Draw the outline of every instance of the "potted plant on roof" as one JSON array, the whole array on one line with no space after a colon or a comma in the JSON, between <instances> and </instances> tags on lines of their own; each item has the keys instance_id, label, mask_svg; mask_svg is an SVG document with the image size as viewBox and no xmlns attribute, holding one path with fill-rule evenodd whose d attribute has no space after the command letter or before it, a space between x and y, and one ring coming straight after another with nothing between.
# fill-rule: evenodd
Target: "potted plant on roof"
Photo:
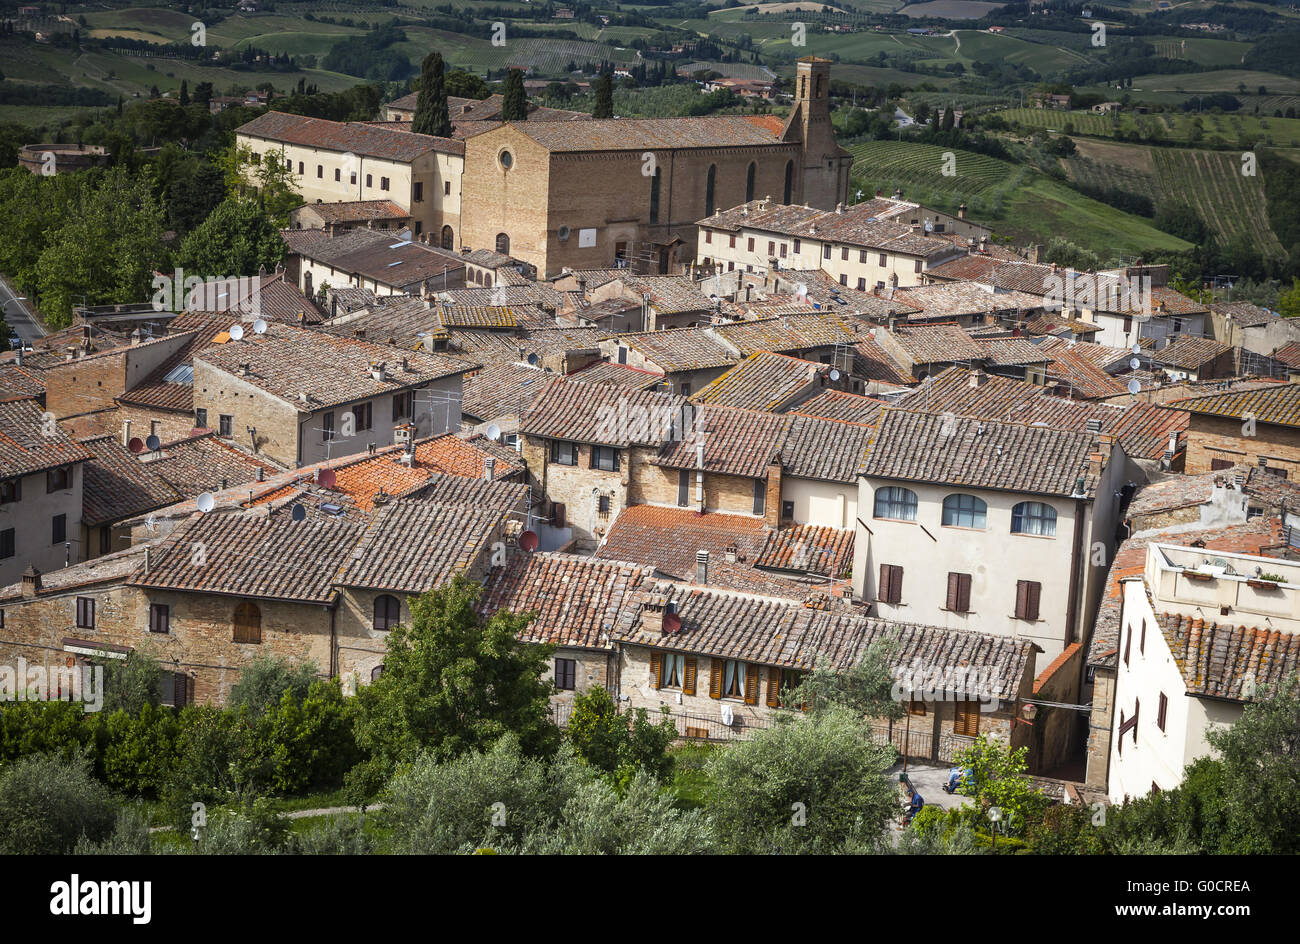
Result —
<instances>
[{"instance_id":1,"label":"potted plant on roof","mask_svg":"<svg viewBox=\"0 0 1300 944\"><path fill-rule=\"evenodd\" d=\"M1256 575L1247 579L1247 584L1255 589L1275 590L1279 589L1279 585L1284 582L1284 578L1280 575L1271 573L1264 573L1260 568L1256 568Z\"/></svg>"}]
</instances>

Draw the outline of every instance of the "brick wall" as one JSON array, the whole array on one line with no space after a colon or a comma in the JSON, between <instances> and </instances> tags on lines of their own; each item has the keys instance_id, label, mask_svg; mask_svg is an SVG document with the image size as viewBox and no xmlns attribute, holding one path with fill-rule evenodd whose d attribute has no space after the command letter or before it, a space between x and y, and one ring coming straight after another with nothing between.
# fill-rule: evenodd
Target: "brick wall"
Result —
<instances>
[{"instance_id":1,"label":"brick wall","mask_svg":"<svg viewBox=\"0 0 1300 944\"><path fill-rule=\"evenodd\" d=\"M1267 464L1287 469L1292 478L1300 476L1300 429L1256 422L1254 436L1244 435L1245 422L1238 419L1190 414L1190 423L1187 433L1186 472L1191 475L1211 471L1212 459L1222 459L1256 465L1261 456L1267 458Z\"/></svg>"},{"instance_id":2,"label":"brick wall","mask_svg":"<svg viewBox=\"0 0 1300 944\"><path fill-rule=\"evenodd\" d=\"M678 505L678 486L680 469L659 467L645 460L645 450L634 450L629 487L629 504ZM704 477L705 511L751 515L753 511L753 492L755 479L705 472ZM688 470L690 483L687 507L698 511L695 470ZM779 501L775 504L779 512Z\"/></svg>"}]
</instances>

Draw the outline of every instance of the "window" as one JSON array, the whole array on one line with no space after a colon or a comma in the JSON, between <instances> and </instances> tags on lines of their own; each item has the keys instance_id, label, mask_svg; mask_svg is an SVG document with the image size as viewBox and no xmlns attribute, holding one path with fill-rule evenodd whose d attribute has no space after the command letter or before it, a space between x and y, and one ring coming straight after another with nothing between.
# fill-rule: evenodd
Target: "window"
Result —
<instances>
[{"instance_id":1,"label":"window","mask_svg":"<svg viewBox=\"0 0 1300 944\"><path fill-rule=\"evenodd\" d=\"M372 625L375 630L388 631L398 626L400 622L400 603L393 595L384 594L377 597L374 602L373 613L373 621Z\"/></svg>"},{"instance_id":2,"label":"window","mask_svg":"<svg viewBox=\"0 0 1300 944\"><path fill-rule=\"evenodd\" d=\"M1124 650L1123 660L1126 667L1129 665L1130 659L1130 654L1133 631L1131 625L1126 627L1127 632Z\"/></svg>"},{"instance_id":3,"label":"window","mask_svg":"<svg viewBox=\"0 0 1300 944\"><path fill-rule=\"evenodd\" d=\"M866 278L857 278L856 289L859 291L866 291Z\"/></svg>"},{"instance_id":4,"label":"window","mask_svg":"<svg viewBox=\"0 0 1300 944\"><path fill-rule=\"evenodd\" d=\"M317 175L318 179L323 179L323 166L318 164L317 169Z\"/></svg>"},{"instance_id":5,"label":"window","mask_svg":"<svg viewBox=\"0 0 1300 944\"><path fill-rule=\"evenodd\" d=\"M224 438L230 438L233 434L233 416L226 414L219 414L219 435Z\"/></svg>"},{"instance_id":6,"label":"window","mask_svg":"<svg viewBox=\"0 0 1300 944\"><path fill-rule=\"evenodd\" d=\"M803 709L805 705L785 705L781 696L799 687L803 680L805 673L794 670L780 668L773 666L768 668L768 683L766 704L770 707L791 707Z\"/></svg>"},{"instance_id":7,"label":"window","mask_svg":"<svg viewBox=\"0 0 1300 944\"><path fill-rule=\"evenodd\" d=\"M423 199L423 182L416 182L413 186L413 200L420 203Z\"/></svg>"},{"instance_id":8,"label":"window","mask_svg":"<svg viewBox=\"0 0 1300 944\"><path fill-rule=\"evenodd\" d=\"M661 171L656 165L655 172L651 175L651 184L649 206L649 221L652 223L659 223Z\"/></svg>"},{"instance_id":9,"label":"window","mask_svg":"<svg viewBox=\"0 0 1300 944\"><path fill-rule=\"evenodd\" d=\"M832 253L832 248L829 244L823 245L823 258L828 260L831 259Z\"/></svg>"},{"instance_id":10,"label":"window","mask_svg":"<svg viewBox=\"0 0 1300 944\"><path fill-rule=\"evenodd\" d=\"M775 241L769 239L768 245L767 254L770 258L775 255L776 251L775 247L776 247Z\"/></svg>"},{"instance_id":11,"label":"window","mask_svg":"<svg viewBox=\"0 0 1300 944\"><path fill-rule=\"evenodd\" d=\"M660 687L678 688L682 686L685 672L685 658L682 654L664 654L661 660Z\"/></svg>"},{"instance_id":12,"label":"window","mask_svg":"<svg viewBox=\"0 0 1300 944\"><path fill-rule=\"evenodd\" d=\"M338 167L334 171L334 180L337 182L341 182L341 171Z\"/></svg>"},{"instance_id":13,"label":"window","mask_svg":"<svg viewBox=\"0 0 1300 944\"><path fill-rule=\"evenodd\" d=\"M706 177L705 211L704 216L708 217L713 215L715 206L716 165L710 165Z\"/></svg>"},{"instance_id":14,"label":"window","mask_svg":"<svg viewBox=\"0 0 1300 944\"><path fill-rule=\"evenodd\" d=\"M1135 703L1133 715L1126 720L1122 711L1120 713L1120 724L1117 737L1117 750L1122 756L1122 746L1124 737L1131 729L1133 732L1133 741L1136 746L1137 740L1137 726L1139 718L1140 700L1135 697Z\"/></svg>"},{"instance_id":15,"label":"window","mask_svg":"<svg viewBox=\"0 0 1300 944\"><path fill-rule=\"evenodd\" d=\"M507 171L511 169L513 165L513 156L511 152L507 150L503 150L499 156L499 161L502 168Z\"/></svg>"},{"instance_id":16,"label":"window","mask_svg":"<svg viewBox=\"0 0 1300 944\"><path fill-rule=\"evenodd\" d=\"M922 700L910 699L907 704L906 710L909 715L918 716L926 716L927 712L926 703Z\"/></svg>"},{"instance_id":17,"label":"window","mask_svg":"<svg viewBox=\"0 0 1300 944\"><path fill-rule=\"evenodd\" d=\"M555 658L554 681L556 689L570 691L575 689L576 671L576 659Z\"/></svg>"},{"instance_id":18,"label":"window","mask_svg":"<svg viewBox=\"0 0 1300 944\"><path fill-rule=\"evenodd\" d=\"M1126 315L1123 319L1123 326L1122 331L1126 334L1130 332L1132 327L1132 316Z\"/></svg>"},{"instance_id":19,"label":"window","mask_svg":"<svg viewBox=\"0 0 1300 944\"><path fill-rule=\"evenodd\" d=\"M373 185L373 174L367 174L366 176L365 185L367 188L371 188Z\"/></svg>"},{"instance_id":20,"label":"window","mask_svg":"<svg viewBox=\"0 0 1300 944\"><path fill-rule=\"evenodd\" d=\"M801 239L793 239L793 250L797 255L801 250Z\"/></svg>"},{"instance_id":21,"label":"window","mask_svg":"<svg viewBox=\"0 0 1300 944\"><path fill-rule=\"evenodd\" d=\"M557 441L553 441L551 448L551 461L556 464L572 466L577 466L577 448L575 444L567 442Z\"/></svg>"},{"instance_id":22,"label":"window","mask_svg":"<svg viewBox=\"0 0 1300 944\"><path fill-rule=\"evenodd\" d=\"M592 467L604 471L619 471L619 452L615 448L603 446L594 446L592 450Z\"/></svg>"},{"instance_id":23,"label":"window","mask_svg":"<svg viewBox=\"0 0 1300 944\"><path fill-rule=\"evenodd\" d=\"M881 564L880 569L880 574L876 600L895 606L901 602L901 590L903 575L903 568L897 565Z\"/></svg>"},{"instance_id":24,"label":"window","mask_svg":"<svg viewBox=\"0 0 1300 944\"><path fill-rule=\"evenodd\" d=\"M298 164L298 172L300 176L305 173L304 166L304 162L300 161Z\"/></svg>"},{"instance_id":25,"label":"window","mask_svg":"<svg viewBox=\"0 0 1300 944\"><path fill-rule=\"evenodd\" d=\"M679 392L681 396L688 397L691 392L691 383L683 383L679 385Z\"/></svg>"},{"instance_id":26,"label":"window","mask_svg":"<svg viewBox=\"0 0 1300 944\"><path fill-rule=\"evenodd\" d=\"M15 502L21 500L21 479L14 479L0 483L0 504Z\"/></svg>"},{"instance_id":27,"label":"window","mask_svg":"<svg viewBox=\"0 0 1300 944\"><path fill-rule=\"evenodd\" d=\"M766 483L762 480L755 480L753 487L753 514L757 515L761 515L765 514L766 499Z\"/></svg>"},{"instance_id":28,"label":"window","mask_svg":"<svg viewBox=\"0 0 1300 944\"><path fill-rule=\"evenodd\" d=\"M376 666L371 670L370 677L370 681L373 683L383 676L385 666L382 662L381 664Z\"/></svg>"},{"instance_id":29,"label":"window","mask_svg":"<svg viewBox=\"0 0 1300 944\"><path fill-rule=\"evenodd\" d=\"M1039 619L1039 609L1041 590L1041 583L1034 581L1026 581L1022 580L1017 582L1016 609L1015 618L1027 621L1035 621Z\"/></svg>"},{"instance_id":30,"label":"window","mask_svg":"<svg viewBox=\"0 0 1300 944\"><path fill-rule=\"evenodd\" d=\"M789 521L793 520L795 513L795 503L792 501L782 501L781 515L782 521Z\"/></svg>"},{"instance_id":31,"label":"window","mask_svg":"<svg viewBox=\"0 0 1300 944\"><path fill-rule=\"evenodd\" d=\"M755 246L755 238L750 236L747 240L747 251L753 253Z\"/></svg>"},{"instance_id":32,"label":"window","mask_svg":"<svg viewBox=\"0 0 1300 944\"><path fill-rule=\"evenodd\" d=\"M381 177L380 186L381 191L387 191L390 189L388 177Z\"/></svg>"},{"instance_id":33,"label":"window","mask_svg":"<svg viewBox=\"0 0 1300 944\"><path fill-rule=\"evenodd\" d=\"M849 253L849 247L845 246L841 248L841 261L848 261Z\"/></svg>"},{"instance_id":34,"label":"window","mask_svg":"<svg viewBox=\"0 0 1300 944\"><path fill-rule=\"evenodd\" d=\"M206 408L196 408L195 413L195 425L199 428L207 428L207 412Z\"/></svg>"},{"instance_id":35,"label":"window","mask_svg":"<svg viewBox=\"0 0 1300 944\"><path fill-rule=\"evenodd\" d=\"M367 402L355 406L353 410L355 421L355 427L357 431L368 430L372 428L373 414L373 404Z\"/></svg>"},{"instance_id":36,"label":"window","mask_svg":"<svg viewBox=\"0 0 1300 944\"><path fill-rule=\"evenodd\" d=\"M95 629L95 599L86 597L76 597L76 628Z\"/></svg>"},{"instance_id":37,"label":"window","mask_svg":"<svg viewBox=\"0 0 1300 944\"><path fill-rule=\"evenodd\" d=\"M566 506L562 503L552 502L550 520L551 526L560 529L566 528Z\"/></svg>"},{"instance_id":38,"label":"window","mask_svg":"<svg viewBox=\"0 0 1300 944\"><path fill-rule=\"evenodd\" d=\"M423 232L423 225L421 221L416 221L415 223L414 232L417 237ZM385 229L387 224L384 224Z\"/></svg>"},{"instance_id":39,"label":"window","mask_svg":"<svg viewBox=\"0 0 1300 944\"><path fill-rule=\"evenodd\" d=\"M976 701L966 701L956 703L954 726L954 734L971 737L978 737L980 709L980 703Z\"/></svg>"},{"instance_id":40,"label":"window","mask_svg":"<svg viewBox=\"0 0 1300 944\"><path fill-rule=\"evenodd\" d=\"M887 267L888 261L887 254L882 253L879 257L879 263L880 267Z\"/></svg>"},{"instance_id":41,"label":"window","mask_svg":"<svg viewBox=\"0 0 1300 944\"><path fill-rule=\"evenodd\" d=\"M1161 732L1166 732L1167 711L1168 701L1167 697L1162 691L1159 696L1157 719L1157 726Z\"/></svg>"},{"instance_id":42,"label":"window","mask_svg":"<svg viewBox=\"0 0 1300 944\"><path fill-rule=\"evenodd\" d=\"M510 237L505 232L497 234L495 241L495 247L497 252L503 255L509 255L510 251Z\"/></svg>"},{"instance_id":43,"label":"window","mask_svg":"<svg viewBox=\"0 0 1300 944\"><path fill-rule=\"evenodd\" d=\"M848 282L847 274L841 274L839 277L839 283L843 286L847 286Z\"/></svg>"},{"instance_id":44,"label":"window","mask_svg":"<svg viewBox=\"0 0 1300 944\"><path fill-rule=\"evenodd\" d=\"M322 426L321 430L323 442L330 442L334 440L335 420L334 414L332 411L322 415Z\"/></svg>"},{"instance_id":45,"label":"window","mask_svg":"<svg viewBox=\"0 0 1300 944\"><path fill-rule=\"evenodd\" d=\"M66 514L60 514L52 517L52 544L59 544L67 541L66 528Z\"/></svg>"},{"instance_id":46,"label":"window","mask_svg":"<svg viewBox=\"0 0 1300 944\"><path fill-rule=\"evenodd\" d=\"M99 529L99 553L102 555L111 552L111 538L112 532L110 526L104 526Z\"/></svg>"},{"instance_id":47,"label":"window","mask_svg":"<svg viewBox=\"0 0 1300 944\"><path fill-rule=\"evenodd\" d=\"M942 513L942 522L944 526L982 529L986 528L986 519L987 505L983 500L971 495L958 493L950 495L944 499Z\"/></svg>"},{"instance_id":48,"label":"window","mask_svg":"<svg viewBox=\"0 0 1300 944\"><path fill-rule=\"evenodd\" d=\"M260 608L253 601L244 600L235 609L233 619L233 641L237 643L260 644L262 640Z\"/></svg>"},{"instance_id":49,"label":"window","mask_svg":"<svg viewBox=\"0 0 1300 944\"><path fill-rule=\"evenodd\" d=\"M441 231L441 248L449 250L454 249L454 232L451 226L445 225Z\"/></svg>"},{"instance_id":50,"label":"window","mask_svg":"<svg viewBox=\"0 0 1300 944\"><path fill-rule=\"evenodd\" d=\"M16 533L14 528L0 530L0 559L7 559L15 556L16 551L15 546L15 535Z\"/></svg>"},{"instance_id":51,"label":"window","mask_svg":"<svg viewBox=\"0 0 1300 944\"><path fill-rule=\"evenodd\" d=\"M922 260L918 259L914 261L914 273L919 274L922 272L922 267L923 265Z\"/></svg>"},{"instance_id":52,"label":"window","mask_svg":"<svg viewBox=\"0 0 1300 944\"><path fill-rule=\"evenodd\" d=\"M711 244L712 240L712 231L705 229L705 240L706 244Z\"/></svg>"},{"instance_id":53,"label":"window","mask_svg":"<svg viewBox=\"0 0 1300 944\"><path fill-rule=\"evenodd\" d=\"M449 197L451 190L451 185L450 181L444 182L444 195Z\"/></svg>"},{"instance_id":54,"label":"window","mask_svg":"<svg viewBox=\"0 0 1300 944\"><path fill-rule=\"evenodd\" d=\"M971 574L950 572L948 578L946 608L951 611L961 613L969 613Z\"/></svg>"},{"instance_id":55,"label":"window","mask_svg":"<svg viewBox=\"0 0 1300 944\"><path fill-rule=\"evenodd\" d=\"M787 258L787 243L780 243L780 258Z\"/></svg>"},{"instance_id":56,"label":"window","mask_svg":"<svg viewBox=\"0 0 1300 944\"><path fill-rule=\"evenodd\" d=\"M868 260L867 258L868 254L867 250L864 249L859 251L859 264L866 264Z\"/></svg>"},{"instance_id":57,"label":"window","mask_svg":"<svg viewBox=\"0 0 1300 944\"><path fill-rule=\"evenodd\" d=\"M610 514L612 506L612 500L610 496L604 495L598 496L598 514L603 517L606 517Z\"/></svg>"},{"instance_id":58,"label":"window","mask_svg":"<svg viewBox=\"0 0 1300 944\"><path fill-rule=\"evenodd\" d=\"M1056 533L1056 511L1048 504L1037 502L1022 502L1014 506L1012 518L1012 533L1054 537Z\"/></svg>"},{"instance_id":59,"label":"window","mask_svg":"<svg viewBox=\"0 0 1300 944\"><path fill-rule=\"evenodd\" d=\"M751 162L748 166L746 180L746 190L745 203L754 200L756 168L756 162Z\"/></svg>"},{"instance_id":60,"label":"window","mask_svg":"<svg viewBox=\"0 0 1300 944\"><path fill-rule=\"evenodd\" d=\"M729 239L729 248L734 249L736 244L736 236L730 234Z\"/></svg>"},{"instance_id":61,"label":"window","mask_svg":"<svg viewBox=\"0 0 1300 944\"><path fill-rule=\"evenodd\" d=\"M874 502L874 517L879 518L908 521L915 521L917 517L918 502L916 494L911 490L901 487L887 487L876 490Z\"/></svg>"},{"instance_id":62,"label":"window","mask_svg":"<svg viewBox=\"0 0 1300 944\"><path fill-rule=\"evenodd\" d=\"M394 419L409 417L411 414L411 400L412 392L408 391L399 394L395 394L393 398L392 413Z\"/></svg>"},{"instance_id":63,"label":"window","mask_svg":"<svg viewBox=\"0 0 1300 944\"><path fill-rule=\"evenodd\" d=\"M71 487L71 482L72 472L70 467L62 467L47 471L47 493L51 493L56 491L65 490Z\"/></svg>"},{"instance_id":64,"label":"window","mask_svg":"<svg viewBox=\"0 0 1300 944\"><path fill-rule=\"evenodd\" d=\"M350 174L350 180L349 182L351 186L355 186L358 179L356 171L352 171Z\"/></svg>"},{"instance_id":65,"label":"window","mask_svg":"<svg viewBox=\"0 0 1300 944\"><path fill-rule=\"evenodd\" d=\"M177 707L182 707L189 703L189 676L183 672L163 672L160 681L161 703L166 706Z\"/></svg>"},{"instance_id":66,"label":"window","mask_svg":"<svg viewBox=\"0 0 1300 944\"><path fill-rule=\"evenodd\" d=\"M152 633L165 634L169 633L169 605L155 603L150 605L149 618L149 631Z\"/></svg>"},{"instance_id":67,"label":"window","mask_svg":"<svg viewBox=\"0 0 1300 944\"><path fill-rule=\"evenodd\" d=\"M678 506L685 507L689 504L690 479L690 473L687 469L679 470L678 477L677 502Z\"/></svg>"},{"instance_id":68,"label":"window","mask_svg":"<svg viewBox=\"0 0 1300 944\"><path fill-rule=\"evenodd\" d=\"M1144 618L1141 623L1141 633L1139 641L1139 653L1144 654L1146 627L1146 622Z\"/></svg>"},{"instance_id":69,"label":"window","mask_svg":"<svg viewBox=\"0 0 1300 944\"><path fill-rule=\"evenodd\" d=\"M713 662L713 672L720 677L717 679L719 695L713 697L744 700L748 704L757 704L758 673L756 665L734 660L715 660ZM711 690L715 687L711 679Z\"/></svg>"}]
</instances>

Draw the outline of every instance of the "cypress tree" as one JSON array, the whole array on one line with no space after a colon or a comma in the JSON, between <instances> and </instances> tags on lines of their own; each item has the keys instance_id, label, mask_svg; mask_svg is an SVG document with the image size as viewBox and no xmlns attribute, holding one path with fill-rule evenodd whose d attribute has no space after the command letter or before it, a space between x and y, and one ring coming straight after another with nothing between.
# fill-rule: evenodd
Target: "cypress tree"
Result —
<instances>
[{"instance_id":1,"label":"cypress tree","mask_svg":"<svg viewBox=\"0 0 1300 944\"><path fill-rule=\"evenodd\" d=\"M503 121L527 121L527 99L523 82L523 72L519 69L510 69L507 76L503 98L501 116Z\"/></svg>"},{"instance_id":2,"label":"cypress tree","mask_svg":"<svg viewBox=\"0 0 1300 944\"><path fill-rule=\"evenodd\" d=\"M426 56L421 66L421 83L411 130L416 133L445 137L451 136L452 130L444 82L445 65L440 53L434 52Z\"/></svg>"},{"instance_id":3,"label":"cypress tree","mask_svg":"<svg viewBox=\"0 0 1300 944\"><path fill-rule=\"evenodd\" d=\"M593 119L613 118L612 76L608 73L602 73L597 81L595 102L593 112Z\"/></svg>"},{"instance_id":4,"label":"cypress tree","mask_svg":"<svg viewBox=\"0 0 1300 944\"><path fill-rule=\"evenodd\" d=\"M187 80L183 79L180 87L179 96L179 105L186 106L190 104L190 99Z\"/></svg>"}]
</instances>

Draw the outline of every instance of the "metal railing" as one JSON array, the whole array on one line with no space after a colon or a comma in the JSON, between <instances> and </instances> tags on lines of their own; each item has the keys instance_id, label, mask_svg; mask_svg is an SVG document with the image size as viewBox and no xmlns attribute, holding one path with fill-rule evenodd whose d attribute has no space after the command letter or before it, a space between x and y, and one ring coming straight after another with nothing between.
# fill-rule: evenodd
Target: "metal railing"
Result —
<instances>
[{"instance_id":1,"label":"metal railing","mask_svg":"<svg viewBox=\"0 0 1300 944\"><path fill-rule=\"evenodd\" d=\"M680 740L687 741L722 742L748 739L755 731L771 727L772 723L764 719L745 717L737 712L731 725L724 724L720 718L713 718L687 713L670 712L666 716L674 723ZM572 704L552 704L551 709L552 720L562 729L568 726L573 708ZM656 709L646 708L648 719L656 724L662 716Z\"/></svg>"},{"instance_id":2,"label":"metal railing","mask_svg":"<svg viewBox=\"0 0 1300 944\"><path fill-rule=\"evenodd\" d=\"M977 738L944 732L936 739L931 731L918 731L914 725L909 732L905 722L892 723L877 723L872 726L873 734L878 743L892 745L911 759L951 764L957 753L974 743Z\"/></svg>"}]
</instances>

